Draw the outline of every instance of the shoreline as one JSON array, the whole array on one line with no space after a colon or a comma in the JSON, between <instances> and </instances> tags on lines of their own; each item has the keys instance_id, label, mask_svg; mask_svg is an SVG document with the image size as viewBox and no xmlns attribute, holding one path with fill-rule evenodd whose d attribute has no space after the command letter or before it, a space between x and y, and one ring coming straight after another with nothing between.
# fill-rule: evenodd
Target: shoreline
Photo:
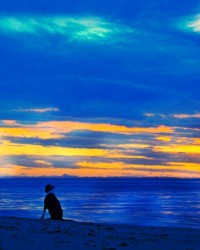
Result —
<instances>
[{"instance_id":1,"label":"shoreline","mask_svg":"<svg viewBox=\"0 0 200 250\"><path fill-rule=\"evenodd\" d=\"M77 250L81 249L116 250L120 249L131 250L133 249L140 250L146 249L151 250L159 250L192 249L194 250L199 249L200 241L200 229L196 228L166 227L144 226L124 225L104 223L83 222L66 219L62 221L53 221L49 219L39 220L41 219L33 219L13 217L0 217L0 250L13 250L24 249L35 250L46 249L51 250L55 249L57 250L72 249Z\"/></svg>"}]
</instances>

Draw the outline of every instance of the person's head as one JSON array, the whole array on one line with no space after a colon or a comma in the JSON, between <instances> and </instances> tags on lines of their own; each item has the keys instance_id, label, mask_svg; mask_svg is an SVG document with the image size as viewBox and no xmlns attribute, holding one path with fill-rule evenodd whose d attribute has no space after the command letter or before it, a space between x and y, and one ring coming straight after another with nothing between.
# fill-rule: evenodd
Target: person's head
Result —
<instances>
[{"instance_id":1,"label":"person's head","mask_svg":"<svg viewBox=\"0 0 200 250\"><path fill-rule=\"evenodd\" d=\"M53 185L49 184L48 183L45 187L45 193L47 193L51 190L55 189Z\"/></svg>"}]
</instances>

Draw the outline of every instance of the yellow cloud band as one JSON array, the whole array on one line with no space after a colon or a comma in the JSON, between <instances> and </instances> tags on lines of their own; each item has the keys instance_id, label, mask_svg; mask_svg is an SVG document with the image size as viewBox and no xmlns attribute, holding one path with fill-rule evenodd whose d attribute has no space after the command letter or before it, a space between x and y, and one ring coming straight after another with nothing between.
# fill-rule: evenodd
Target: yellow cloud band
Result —
<instances>
[{"instance_id":1,"label":"yellow cloud band","mask_svg":"<svg viewBox=\"0 0 200 250\"><path fill-rule=\"evenodd\" d=\"M98 149L76 148L59 147L53 146L43 146L39 145L23 144L12 143L8 141L3 141L0 145L0 154L1 156L10 155L27 155L46 156L50 156L54 155L61 156L72 156L70 157L77 156L88 156L92 157L96 156L97 157L101 156L105 156L108 154L108 150Z\"/></svg>"},{"instance_id":2,"label":"yellow cloud band","mask_svg":"<svg viewBox=\"0 0 200 250\"><path fill-rule=\"evenodd\" d=\"M6 121L7 127L0 127L0 136L18 137L25 138L29 138L52 139L57 139L65 137L64 133L68 133L79 130L82 131L87 130L95 132L103 132L121 134L126 134L124 135L133 134L160 134L171 133L175 130L173 128L165 126L151 127L129 127L109 124L85 123L81 122L61 121L43 122L33 125L23 125L18 124L18 127L8 127L13 124L8 122L10 121Z\"/></svg>"}]
</instances>

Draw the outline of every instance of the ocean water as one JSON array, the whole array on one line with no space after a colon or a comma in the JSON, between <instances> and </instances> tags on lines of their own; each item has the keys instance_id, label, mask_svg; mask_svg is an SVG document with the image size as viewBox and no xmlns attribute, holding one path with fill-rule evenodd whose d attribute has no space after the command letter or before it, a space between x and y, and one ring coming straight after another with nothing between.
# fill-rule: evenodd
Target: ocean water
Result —
<instances>
[{"instance_id":1,"label":"ocean water","mask_svg":"<svg viewBox=\"0 0 200 250\"><path fill-rule=\"evenodd\" d=\"M64 218L68 218L76 220L120 224L146 225L159 226L186 227L200 228L200 179L138 178L9 178L11 179L0 178L0 216L11 216L31 218L40 218L42 214L45 195L44 190L44 186L49 183L55 186L55 192L61 203L64 213ZM50 217L46 212L46 218Z\"/></svg>"}]
</instances>

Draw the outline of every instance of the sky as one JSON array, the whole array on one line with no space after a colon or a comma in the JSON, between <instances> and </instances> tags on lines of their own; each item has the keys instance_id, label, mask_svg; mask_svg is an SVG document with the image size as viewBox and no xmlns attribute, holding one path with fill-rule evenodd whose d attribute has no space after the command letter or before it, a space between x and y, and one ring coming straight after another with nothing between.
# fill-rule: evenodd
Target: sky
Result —
<instances>
[{"instance_id":1,"label":"sky","mask_svg":"<svg viewBox=\"0 0 200 250\"><path fill-rule=\"evenodd\" d=\"M0 172L0 176L105 176L168 177L193 178L200 177L200 37L200 1L176 0L103 0L99 1L91 0L36 0L32 1L22 0L8 0L2 2L0 8Z\"/></svg>"}]
</instances>

